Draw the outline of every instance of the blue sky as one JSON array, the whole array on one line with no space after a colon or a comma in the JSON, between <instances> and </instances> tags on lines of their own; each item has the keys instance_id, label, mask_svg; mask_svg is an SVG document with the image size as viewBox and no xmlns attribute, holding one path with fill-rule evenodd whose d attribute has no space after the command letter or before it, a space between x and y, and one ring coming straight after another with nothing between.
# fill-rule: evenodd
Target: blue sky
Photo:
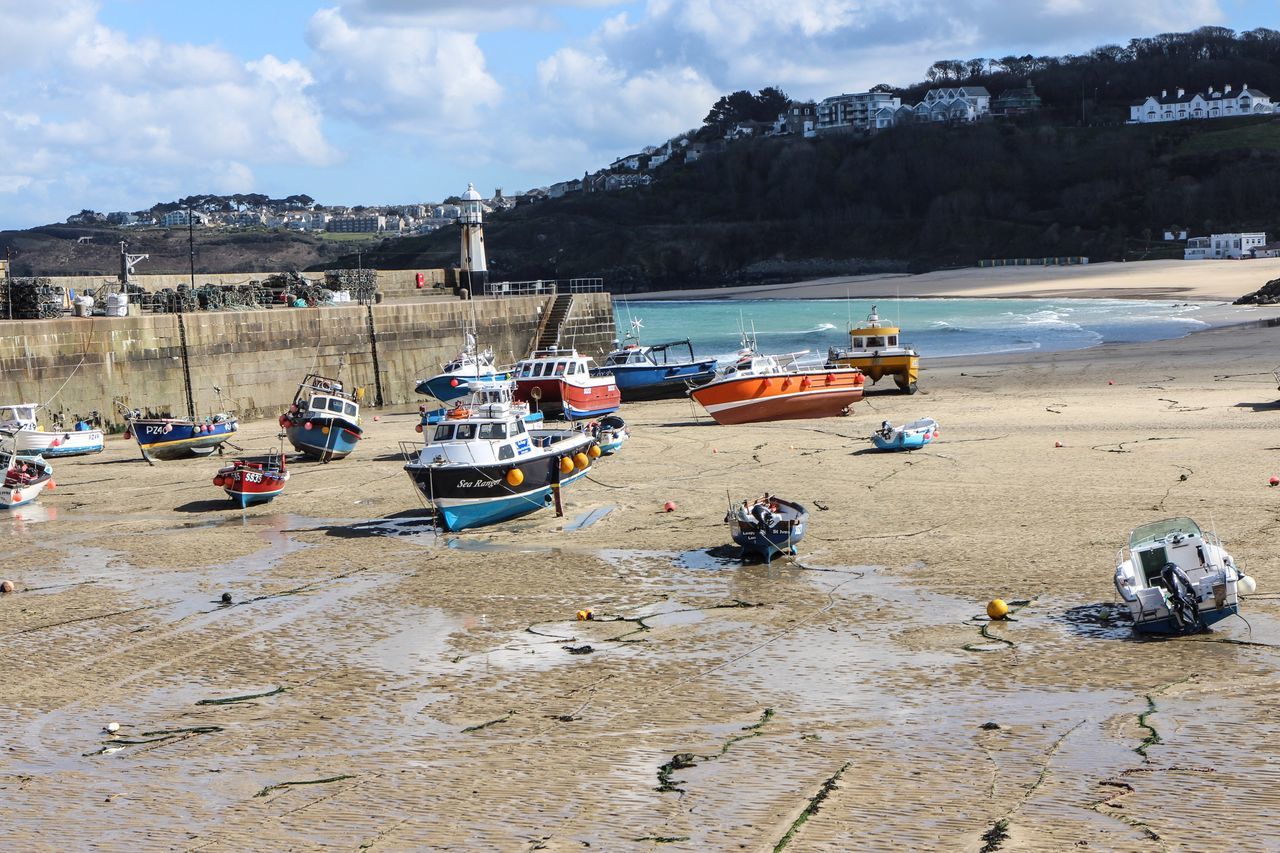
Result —
<instances>
[{"instance_id":1,"label":"blue sky","mask_svg":"<svg viewBox=\"0 0 1280 853\"><path fill-rule=\"evenodd\" d=\"M201 192L307 193L326 204L433 202L475 183L486 196L499 186L509 193L570 178L698 125L713 101L724 92L778 85L795 97L816 98L882 83L914 83L936 59L1076 52L1138 36L1215 24L1242 30L1263 26L1280 29L1280 5L1274 0L748 0L357 0L188 3L154 0L0 0L0 223L0 230L56 222L81 209L130 210Z\"/></svg>"}]
</instances>

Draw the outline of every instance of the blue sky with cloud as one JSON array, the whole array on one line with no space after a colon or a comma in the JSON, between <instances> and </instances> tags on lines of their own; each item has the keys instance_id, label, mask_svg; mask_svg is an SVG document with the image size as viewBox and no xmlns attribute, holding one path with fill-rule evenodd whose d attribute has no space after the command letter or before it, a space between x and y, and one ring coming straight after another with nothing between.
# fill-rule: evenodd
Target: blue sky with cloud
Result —
<instances>
[{"instance_id":1,"label":"blue sky with cloud","mask_svg":"<svg viewBox=\"0 0 1280 853\"><path fill-rule=\"evenodd\" d=\"M130 210L198 192L259 192L279 197L304 192L327 204L368 204L439 200L474 181L486 194L499 185L508 193L572 177L697 125L720 93L777 84L794 96L818 98L879 83L914 83L935 59L1076 52L1138 36L1215 24L1241 30L1280 26L1280 5L1274 0L745 0L359 0L187 3L153 0L0 0L3 63L0 67L0 229L60 221L80 209Z\"/></svg>"}]
</instances>

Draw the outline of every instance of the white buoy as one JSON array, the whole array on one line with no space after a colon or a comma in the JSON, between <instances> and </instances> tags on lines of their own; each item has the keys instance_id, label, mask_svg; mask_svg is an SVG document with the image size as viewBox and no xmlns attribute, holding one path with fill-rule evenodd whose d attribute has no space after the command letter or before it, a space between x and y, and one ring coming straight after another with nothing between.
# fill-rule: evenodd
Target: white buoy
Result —
<instances>
[{"instance_id":1,"label":"white buoy","mask_svg":"<svg viewBox=\"0 0 1280 853\"><path fill-rule=\"evenodd\" d=\"M118 722L113 722L107 723L106 730L110 733L115 733L119 730L120 726Z\"/></svg>"},{"instance_id":2,"label":"white buoy","mask_svg":"<svg viewBox=\"0 0 1280 853\"><path fill-rule=\"evenodd\" d=\"M1256 582L1251 576L1243 575L1238 582L1238 591L1246 595L1254 593L1256 589Z\"/></svg>"}]
</instances>

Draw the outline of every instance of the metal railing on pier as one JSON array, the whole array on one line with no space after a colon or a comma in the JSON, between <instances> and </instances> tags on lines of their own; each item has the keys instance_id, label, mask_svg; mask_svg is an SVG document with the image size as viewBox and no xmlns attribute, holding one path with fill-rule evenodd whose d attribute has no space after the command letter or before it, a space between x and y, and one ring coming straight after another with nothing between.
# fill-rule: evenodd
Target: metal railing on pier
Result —
<instances>
[{"instance_id":1,"label":"metal railing on pier","mask_svg":"<svg viewBox=\"0 0 1280 853\"><path fill-rule=\"evenodd\" d=\"M573 278L564 281L549 279L509 282L489 282L485 284L484 296L503 298L513 296L552 295L563 293L575 293L604 292L603 278Z\"/></svg>"}]
</instances>

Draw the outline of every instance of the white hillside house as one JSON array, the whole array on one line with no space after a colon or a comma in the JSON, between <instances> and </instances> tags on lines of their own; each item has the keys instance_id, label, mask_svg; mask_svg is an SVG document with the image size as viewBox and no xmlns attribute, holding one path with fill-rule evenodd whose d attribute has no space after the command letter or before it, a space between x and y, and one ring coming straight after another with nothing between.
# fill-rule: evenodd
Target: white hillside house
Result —
<instances>
[{"instance_id":1,"label":"white hillside house","mask_svg":"<svg viewBox=\"0 0 1280 853\"><path fill-rule=\"evenodd\" d=\"M1219 92L1210 87L1205 92L1188 93L1180 87L1171 95L1168 90L1162 90L1161 96L1149 96L1130 105L1130 123L1146 123L1272 114L1275 109L1268 94L1246 84L1238 91L1234 91L1229 83Z\"/></svg>"},{"instance_id":2,"label":"white hillside house","mask_svg":"<svg viewBox=\"0 0 1280 853\"><path fill-rule=\"evenodd\" d=\"M1231 233L1213 234L1207 237L1198 237L1189 239L1184 252L1184 260L1219 259L1238 259L1246 257L1253 257L1255 252L1262 249L1267 243L1266 232L1253 232L1249 233Z\"/></svg>"}]
</instances>

